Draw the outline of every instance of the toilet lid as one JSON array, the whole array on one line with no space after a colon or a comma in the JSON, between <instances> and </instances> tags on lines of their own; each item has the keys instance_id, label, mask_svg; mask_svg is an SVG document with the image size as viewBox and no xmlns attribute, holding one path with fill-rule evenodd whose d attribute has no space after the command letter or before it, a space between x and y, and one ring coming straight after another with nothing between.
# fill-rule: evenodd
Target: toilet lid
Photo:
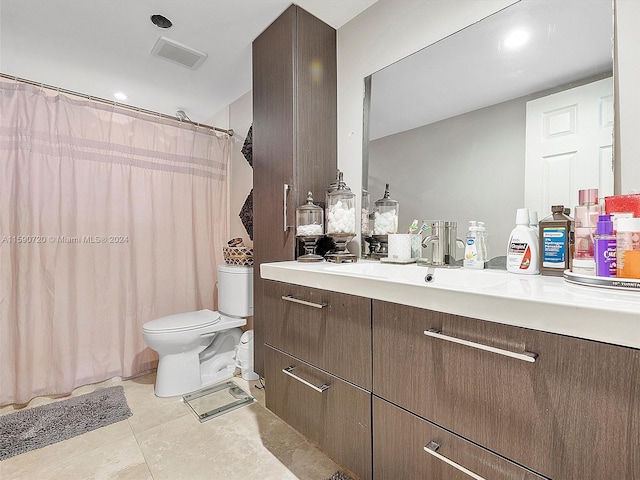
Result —
<instances>
[{"instance_id":1,"label":"toilet lid","mask_svg":"<svg viewBox=\"0 0 640 480\"><path fill-rule=\"evenodd\" d=\"M216 324L220 321L220 313L206 309L202 310L170 315L151 320L143 325L143 331L151 333L166 332L174 332L197 329Z\"/></svg>"}]
</instances>

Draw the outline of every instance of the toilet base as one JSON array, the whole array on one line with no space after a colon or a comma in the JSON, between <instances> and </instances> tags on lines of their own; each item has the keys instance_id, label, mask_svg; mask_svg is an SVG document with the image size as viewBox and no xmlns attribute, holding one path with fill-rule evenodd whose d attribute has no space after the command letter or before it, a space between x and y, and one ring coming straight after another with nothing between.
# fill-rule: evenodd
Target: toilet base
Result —
<instances>
[{"instance_id":1,"label":"toilet base","mask_svg":"<svg viewBox=\"0 0 640 480\"><path fill-rule=\"evenodd\" d=\"M169 397L181 395L198 390L208 385L222 381L232 377L236 370L234 350L243 332L240 328L232 328L224 331L217 332L210 346L200 353L196 351L177 354L160 356L158 365L155 386L155 395L159 397ZM243 324L247 324L245 319Z\"/></svg>"}]
</instances>

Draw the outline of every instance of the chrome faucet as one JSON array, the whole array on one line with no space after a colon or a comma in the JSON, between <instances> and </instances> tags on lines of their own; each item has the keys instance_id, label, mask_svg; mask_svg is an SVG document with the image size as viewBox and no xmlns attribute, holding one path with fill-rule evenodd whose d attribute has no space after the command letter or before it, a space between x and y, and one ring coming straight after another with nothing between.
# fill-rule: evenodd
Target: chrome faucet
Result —
<instances>
[{"instance_id":1,"label":"chrome faucet","mask_svg":"<svg viewBox=\"0 0 640 480\"><path fill-rule=\"evenodd\" d=\"M426 249L427 253L426 257L419 260L418 264L433 266L454 266L456 261L456 250L458 246L464 247L464 243L457 236L457 223L452 221L446 221L438 220L429 222L428 230L431 232L422 240L422 247Z\"/></svg>"}]
</instances>

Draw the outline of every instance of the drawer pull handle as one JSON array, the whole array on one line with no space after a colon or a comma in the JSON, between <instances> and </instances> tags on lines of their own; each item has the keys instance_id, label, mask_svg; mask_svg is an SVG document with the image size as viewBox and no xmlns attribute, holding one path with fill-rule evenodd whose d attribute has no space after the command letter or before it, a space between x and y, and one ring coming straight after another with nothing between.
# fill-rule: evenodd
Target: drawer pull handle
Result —
<instances>
[{"instance_id":1,"label":"drawer pull handle","mask_svg":"<svg viewBox=\"0 0 640 480\"><path fill-rule=\"evenodd\" d=\"M283 300L308 306L321 309L329 306L329 304L327 303L315 303L302 300L295 298L291 295L285 295L281 297L282 299Z\"/></svg>"},{"instance_id":2,"label":"drawer pull handle","mask_svg":"<svg viewBox=\"0 0 640 480\"><path fill-rule=\"evenodd\" d=\"M477 480L485 480L484 478L478 475L446 457L437 452L440 445L433 441L431 441L426 445L424 446L424 450L435 457L460 471Z\"/></svg>"},{"instance_id":3,"label":"drawer pull handle","mask_svg":"<svg viewBox=\"0 0 640 480\"><path fill-rule=\"evenodd\" d=\"M521 360L532 363L535 362L538 355L535 353L529 352L519 353L493 347L486 345L465 340L454 337L441 334L438 330L434 328L424 331L424 334L428 336L471 347Z\"/></svg>"},{"instance_id":4,"label":"drawer pull handle","mask_svg":"<svg viewBox=\"0 0 640 480\"><path fill-rule=\"evenodd\" d=\"M330 386L326 384L321 385L323 386L318 387L305 380L298 376L293 373L293 371L295 368L294 366L290 366L283 369L282 368L282 372L288 375L311 388L320 393L322 393L327 390Z\"/></svg>"}]
</instances>

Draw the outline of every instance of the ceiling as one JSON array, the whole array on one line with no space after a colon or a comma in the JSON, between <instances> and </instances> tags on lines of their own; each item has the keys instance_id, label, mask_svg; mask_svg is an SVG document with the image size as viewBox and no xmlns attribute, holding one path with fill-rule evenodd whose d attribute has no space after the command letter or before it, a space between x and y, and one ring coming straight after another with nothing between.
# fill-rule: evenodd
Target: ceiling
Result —
<instances>
[{"instance_id":1,"label":"ceiling","mask_svg":"<svg viewBox=\"0 0 640 480\"><path fill-rule=\"evenodd\" d=\"M105 99L114 100L113 94L119 90L129 97L121 103L170 115L181 109L195 122L203 122L251 89L251 42L291 4L290 0L48 0L0 0L0 72ZM298 5L337 29L378 0L297 0ZM209 55L201 66L193 70L150 54L161 35ZM152 14L160 14L170 19L174 25L169 29L157 28L150 20Z\"/></svg>"}]
</instances>

